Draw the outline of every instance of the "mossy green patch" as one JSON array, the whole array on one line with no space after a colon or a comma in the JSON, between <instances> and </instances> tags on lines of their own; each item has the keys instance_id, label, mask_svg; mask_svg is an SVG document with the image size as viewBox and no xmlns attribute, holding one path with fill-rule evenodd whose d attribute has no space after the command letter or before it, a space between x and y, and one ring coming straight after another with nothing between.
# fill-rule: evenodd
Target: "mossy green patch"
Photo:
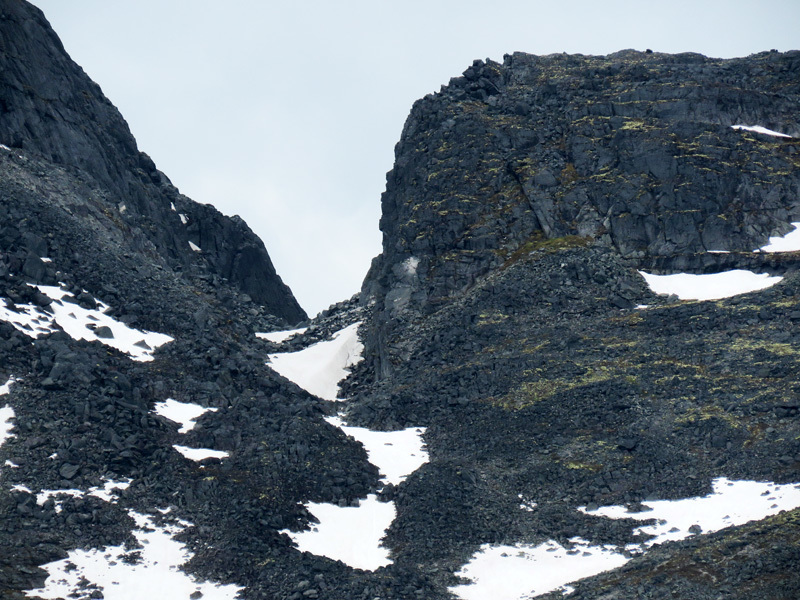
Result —
<instances>
[{"instance_id":1,"label":"mossy green patch","mask_svg":"<svg viewBox=\"0 0 800 600\"><path fill-rule=\"evenodd\" d=\"M592 242L589 238L573 235L551 238L547 238L542 231L538 231L530 237L512 252L510 254L506 254L508 258L501 268L503 269L507 268L521 259L526 256L536 252L554 253L574 248L587 246Z\"/></svg>"}]
</instances>

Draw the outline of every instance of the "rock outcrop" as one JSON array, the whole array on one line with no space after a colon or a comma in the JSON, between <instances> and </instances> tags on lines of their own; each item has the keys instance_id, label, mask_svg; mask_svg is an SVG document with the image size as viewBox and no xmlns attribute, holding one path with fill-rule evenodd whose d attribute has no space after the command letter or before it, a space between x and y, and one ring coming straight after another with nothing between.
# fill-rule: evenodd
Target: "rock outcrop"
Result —
<instances>
[{"instance_id":1,"label":"rock outcrop","mask_svg":"<svg viewBox=\"0 0 800 600\"><path fill-rule=\"evenodd\" d=\"M704 496L715 477L792 482L800 480L800 432L794 410L798 391L793 374L800 368L799 253L753 253L771 236L789 232L800 211L800 124L797 120L799 52L768 52L741 59L717 60L690 53L675 56L625 51L604 57L513 54L500 63L478 61L437 93L417 101L406 123L382 200L383 253L375 260L362 288L362 301L374 311L364 330L368 358L349 383L350 419L366 426L393 428L424 424L431 460L394 493L399 513L387 536L401 560L452 572L484 545L539 544L550 538L567 545L576 537L625 545L630 529L577 519L575 506L614 504L634 506L646 499ZM789 546L800 537L796 510L781 517L662 548L623 568L576 585L578 598L790 598L800 587ZM637 270L661 273L752 269L785 277L767 290L716 301L688 302L652 294ZM536 510L525 511L521 499L535 499ZM773 135L736 127L761 125Z\"/></svg>"},{"instance_id":2,"label":"rock outcrop","mask_svg":"<svg viewBox=\"0 0 800 600\"><path fill-rule=\"evenodd\" d=\"M139 151L125 121L95 83L69 57L41 11L23 1L3 1L0 18L0 139L6 198L14 198L15 173L12 164L30 160L36 161L35 175L47 176L58 166L62 178L75 178L64 184L69 191L83 187L80 193L72 193L59 218L69 222L90 216L99 221L98 228L113 239L112 245L130 253L139 253L163 262L164 268L178 270L190 276L226 278L268 312L292 324L306 319L306 315L275 271L265 247L240 218L227 218L210 206L198 204L181 195L147 155ZM86 266L94 254L84 253L80 262ZM4 224L19 221L9 213L3 217ZM35 186L41 182L26 181L24 186ZM104 240L96 240L99 248Z\"/></svg>"},{"instance_id":3,"label":"rock outcrop","mask_svg":"<svg viewBox=\"0 0 800 600\"><path fill-rule=\"evenodd\" d=\"M787 135L800 135L796 114L800 52L768 52L743 59L717 60L694 54L669 55L624 51L604 57L573 55L534 56L518 53L506 56L503 63L476 61L462 75L414 105L395 151L396 161L382 199L383 250L364 283L364 294L381 305L387 323L407 310L432 311L471 287L479 277L547 241L572 235L596 240L625 257L650 262L709 251L749 251L763 244L768 236L789 231L788 222L800 215L800 148L796 139L733 129L733 125L761 125ZM378 371L387 374L391 367L382 361Z\"/></svg>"}]
</instances>

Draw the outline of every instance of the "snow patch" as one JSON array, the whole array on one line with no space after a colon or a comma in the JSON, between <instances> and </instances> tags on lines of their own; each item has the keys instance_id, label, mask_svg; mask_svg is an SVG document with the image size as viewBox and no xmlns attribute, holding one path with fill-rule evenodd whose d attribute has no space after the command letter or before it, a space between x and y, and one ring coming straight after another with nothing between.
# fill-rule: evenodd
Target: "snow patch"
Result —
<instances>
[{"instance_id":1,"label":"snow patch","mask_svg":"<svg viewBox=\"0 0 800 600\"><path fill-rule=\"evenodd\" d=\"M181 427L178 432L182 434L192 430L196 425L195 420L207 412L217 412L216 408L203 407L196 404L179 402L169 397L166 401L155 403L154 411L155 413L181 425Z\"/></svg>"},{"instance_id":2,"label":"snow patch","mask_svg":"<svg viewBox=\"0 0 800 600\"><path fill-rule=\"evenodd\" d=\"M660 294L674 294L683 300L713 300L725 298L768 288L780 282L783 278L778 276L771 276L765 273L759 274L744 270L733 270L719 273L697 275L695 274L680 273L668 275L656 275L639 271L653 292Z\"/></svg>"},{"instance_id":3,"label":"snow patch","mask_svg":"<svg viewBox=\"0 0 800 600\"><path fill-rule=\"evenodd\" d=\"M179 217L183 225L186 225L188 222L188 220L185 214L181 213L179 213Z\"/></svg>"},{"instance_id":4,"label":"snow patch","mask_svg":"<svg viewBox=\"0 0 800 600\"><path fill-rule=\"evenodd\" d=\"M15 418L15 413L12 407L7 405L0 408L0 446L2 446L4 442L12 436L11 431L14 426L10 421ZM0 396L10 394L10 386L16 381L14 377L10 377L0 388ZM13 465L8 465L9 461L5 461L7 466L15 466Z\"/></svg>"},{"instance_id":5,"label":"snow patch","mask_svg":"<svg viewBox=\"0 0 800 600\"><path fill-rule=\"evenodd\" d=\"M229 457L229 452L203 448L192 448L180 445L173 445L173 448L180 453L186 458L190 460L199 462L208 458L216 458L220 459Z\"/></svg>"},{"instance_id":6,"label":"snow patch","mask_svg":"<svg viewBox=\"0 0 800 600\"><path fill-rule=\"evenodd\" d=\"M15 418L15 414L13 408L7 405L0 408L0 447L8 439L12 436L11 431L14 426L11 420Z\"/></svg>"},{"instance_id":7,"label":"snow patch","mask_svg":"<svg viewBox=\"0 0 800 600\"><path fill-rule=\"evenodd\" d=\"M36 496L37 505L42 506L51 498L55 498L56 499L54 503L56 513L62 512L62 501L57 499L61 497L68 497L77 498L81 497L85 494L82 490L74 489L62 489L58 490L41 490Z\"/></svg>"},{"instance_id":8,"label":"snow patch","mask_svg":"<svg viewBox=\"0 0 800 600\"><path fill-rule=\"evenodd\" d=\"M583 539L573 537L574 548L567 549L552 540L537 546L518 544L514 546L484 545L456 575L470 579L472 583L453 587L449 590L463 600L478 600L489 597L499 600L522 600L560 589L566 594L574 590L567 584L622 566L630 559L613 545L593 546ZM641 545L630 544L624 548L630 554L642 553L651 547L669 541L681 540L698 533L712 533L728 527L739 525L800 507L800 484L777 484L769 482L738 481L719 478L712 481L713 491L708 496L643 502L647 510L640 512L628 512L624 506L608 506L589 511L584 507L577 508L585 514L616 519L655 520L655 524L636 528L633 532L655 537Z\"/></svg>"},{"instance_id":9,"label":"snow patch","mask_svg":"<svg viewBox=\"0 0 800 600\"><path fill-rule=\"evenodd\" d=\"M52 315L31 304L19 304L14 306L15 310L10 309L6 300L0 297L0 319L10 323L17 329L34 339L54 332L59 327L76 340L98 341L128 354L135 361L152 361L154 349L174 339L170 336L159 333L133 329L105 314L109 307L101 302L97 302L101 310L86 309L63 298L74 296L58 287L38 285L38 289L53 300L50 306ZM94 331L102 327L108 327L111 336L99 337Z\"/></svg>"},{"instance_id":10,"label":"snow patch","mask_svg":"<svg viewBox=\"0 0 800 600\"><path fill-rule=\"evenodd\" d=\"M647 547L670 541L685 539L697 532L712 533L728 527L762 519L780 512L800 507L800 484L781 485L769 482L743 481L734 481L719 477L712 482L713 492L707 496L673 500L648 501L641 503L649 510L630 513L622 506L606 506L589 512L583 507L579 508L583 513L615 519L626 518L640 520L657 519L655 524L642 526L634 531L657 536L645 543Z\"/></svg>"},{"instance_id":11,"label":"snow patch","mask_svg":"<svg viewBox=\"0 0 800 600\"><path fill-rule=\"evenodd\" d=\"M88 490L88 495L94 496L108 502L115 503L116 501L114 491L117 490L126 490L130 485L132 480L118 481L109 480L105 479L102 487L93 487Z\"/></svg>"},{"instance_id":12,"label":"snow patch","mask_svg":"<svg viewBox=\"0 0 800 600\"><path fill-rule=\"evenodd\" d=\"M536 546L520 544L499 546L485 545L456 575L469 579L473 582L448 588L452 593L464 600L482 600L489 598L496 600L520 600L558 590L569 591L566 584L622 566L630 559L618 552L614 546L591 546L587 541L573 537L574 548L566 548L552 540Z\"/></svg>"},{"instance_id":13,"label":"snow patch","mask_svg":"<svg viewBox=\"0 0 800 600\"><path fill-rule=\"evenodd\" d=\"M309 503L305 506L320 522L309 531L295 532L284 530L280 531L290 536L300 550L341 561L351 567L367 570L372 570L391 564L388 550L380 544L384 534L396 515L394 503L379 502L375 494L371 494L356 507L341 507L333 504Z\"/></svg>"},{"instance_id":14,"label":"snow patch","mask_svg":"<svg viewBox=\"0 0 800 600\"><path fill-rule=\"evenodd\" d=\"M164 334L134 329L106 314L110 307L102 302L95 300L100 308L99 310L87 309L74 303L65 301L64 297L73 297L70 293L58 287L38 285L38 289L53 300L50 307L53 313L50 328L53 321L75 340L98 341L126 353L134 360L143 362L152 361L154 349L173 340L170 336ZM94 332L101 327L109 327L112 337L100 337ZM26 305L41 316L48 317L46 313L40 311L30 305Z\"/></svg>"},{"instance_id":15,"label":"snow patch","mask_svg":"<svg viewBox=\"0 0 800 600\"><path fill-rule=\"evenodd\" d=\"M36 494L37 505L42 506L51 498L56 499L54 503L56 514L62 511L62 501L58 498L67 497L79 498L88 495L96 497L106 502L117 503L113 493L116 490L122 490L126 489L130 486L131 480L119 481L104 479L103 485L91 487L87 492L77 489L42 490ZM26 486L14 486L20 490L32 493Z\"/></svg>"},{"instance_id":16,"label":"snow patch","mask_svg":"<svg viewBox=\"0 0 800 600\"><path fill-rule=\"evenodd\" d=\"M171 210L175 212L177 212L177 210L174 204L174 203L171 202L170 205Z\"/></svg>"},{"instance_id":17,"label":"snow patch","mask_svg":"<svg viewBox=\"0 0 800 600\"><path fill-rule=\"evenodd\" d=\"M0 396L9 394L11 385L17 381L12 375L1 387L0 385Z\"/></svg>"},{"instance_id":18,"label":"snow patch","mask_svg":"<svg viewBox=\"0 0 800 600\"><path fill-rule=\"evenodd\" d=\"M142 548L127 551L124 545L102 549L76 550L70 552L68 558L46 564L41 567L49 573L43 588L24 592L29 596L36 596L49 600L68 597L82 597L86 595L85 580L101 589L105 600L140 600L144 598L168 598L172 600L189 600L200 596L205 600L233 600L242 588L234 585L224 585L200 581L178 569L193 556L184 545L172 538L184 528L178 525L157 525L152 517L129 510L128 514L134 519L136 526L133 533Z\"/></svg>"},{"instance_id":19,"label":"snow patch","mask_svg":"<svg viewBox=\"0 0 800 600\"><path fill-rule=\"evenodd\" d=\"M192 251L196 252L200 252L202 251L200 247L195 244L191 241L189 241L188 244Z\"/></svg>"},{"instance_id":20,"label":"snow patch","mask_svg":"<svg viewBox=\"0 0 800 600\"><path fill-rule=\"evenodd\" d=\"M800 222L793 222L794 230L781 237L770 237L768 244L756 250L757 251L770 253L783 252L789 252L800 251Z\"/></svg>"},{"instance_id":21,"label":"snow patch","mask_svg":"<svg viewBox=\"0 0 800 600\"><path fill-rule=\"evenodd\" d=\"M742 130L759 133L776 137L788 138L792 138L793 136L785 134L772 130L766 128L758 125L754 126L740 125L733 125L732 128L738 130Z\"/></svg>"},{"instance_id":22,"label":"snow patch","mask_svg":"<svg viewBox=\"0 0 800 600\"><path fill-rule=\"evenodd\" d=\"M0 144L0 149L11 152L12 151L10 147L6 146L7 145Z\"/></svg>"},{"instance_id":23,"label":"snow patch","mask_svg":"<svg viewBox=\"0 0 800 600\"><path fill-rule=\"evenodd\" d=\"M320 524L308 531L298 532L284 531L297 543L300 550L342 561L352 567L371 571L391 563L388 550L381 545L381 539L397 514L394 502L381 502L372 494L359 501L358 507L341 507L335 504L310 502L305 505L306 509L317 518ZM391 432L373 431L365 428L346 426L340 417L329 417L325 420L352 436L364 446L370 462L377 467L383 475L382 483L397 485L429 459L422 439L425 429L420 427Z\"/></svg>"},{"instance_id":24,"label":"snow patch","mask_svg":"<svg viewBox=\"0 0 800 600\"><path fill-rule=\"evenodd\" d=\"M411 276L416 275L418 266L420 262L418 258L413 256L408 258L402 263L402 267L406 275Z\"/></svg>"},{"instance_id":25,"label":"snow patch","mask_svg":"<svg viewBox=\"0 0 800 600\"><path fill-rule=\"evenodd\" d=\"M264 333L258 332L254 334L259 338L267 340L274 343L281 343L294 336L305 332L308 328L305 327L296 329L279 331Z\"/></svg>"},{"instance_id":26,"label":"snow patch","mask_svg":"<svg viewBox=\"0 0 800 600\"><path fill-rule=\"evenodd\" d=\"M267 365L280 374L310 393L326 400L336 400L339 390L339 382L349 374L349 368L362 360L363 345L358 339L358 328L362 322L357 322L335 333L330 340L319 342L298 352L269 354Z\"/></svg>"},{"instance_id":27,"label":"snow patch","mask_svg":"<svg viewBox=\"0 0 800 600\"><path fill-rule=\"evenodd\" d=\"M422 437L426 428L418 427L395 431L375 431L364 428L345 425L340 417L327 417L325 421L339 428L362 444L367 452L369 462L376 466L383 476L382 482L397 485L418 468L428 462L429 457Z\"/></svg>"},{"instance_id":28,"label":"snow patch","mask_svg":"<svg viewBox=\"0 0 800 600\"><path fill-rule=\"evenodd\" d=\"M46 335L52 333L55 329L52 317L42 311L36 306L29 304L20 304L14 305L15 310L10 310L8 301L0 297L0 320L7 322L23 333L35 339L41 335Z\"/></svg>"}]
</instances>

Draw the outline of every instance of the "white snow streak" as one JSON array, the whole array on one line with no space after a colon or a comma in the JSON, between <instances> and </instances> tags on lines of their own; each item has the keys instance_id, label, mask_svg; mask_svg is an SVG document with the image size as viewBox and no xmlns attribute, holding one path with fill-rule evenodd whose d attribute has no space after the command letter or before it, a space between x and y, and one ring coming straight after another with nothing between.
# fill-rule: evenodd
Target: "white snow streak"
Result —
<instances>
[{"instance_id":1,"label":"white snow streak","mask_svg":"<svg viewBox=\"0 0 800 600\"><path fill-rule=\"evenodd\" d=\"M800 222L793 222L794 230L781 237L770 237L768 244L758 249L757 251L772 253L800 251Z\"/></svg>"},{"instance_id":2,"label":"white snow streak","mask_svg":"<svg viewBox=\"0 0 800 600\"><path fill-rule=\"evenodd\" d=\"M14 409L10 406L7 405L0 408L0 446L2 446L4 442L12 436L11 431L14 427L11 421L15 416ZM10 394L10 386L16 381L12 376L0 388L0 396Z\"/></svg>"},{"instance_id":3,"label":"white snow streak","mask_svg":"<svg viewBox=\"0 0 800 600\"><path fill-rule=\"evenodd\" d=\"M566 589L569 583L619 567L630 559L613 546L591 546L584 539L572 538L577 547L568 551L552 540L535 547L527 545L505 546L484 545L457 575L470 579L473 583L452 587L451 591L464 600L477 600L490 597L494 600L522 600L558 589ZM641 545L630 544L625 549L633 553L642 553L652 546L689 537L697 532L712 533L728 527L739 525L800 507L800 484L781 485L769 482L738 481L719 478L712 481L713 491L708 496L671 500L648 501L643 503L649 510L630 514L624 506L610 506L591 511L579 506L580 511L590 515L615 519L656 520L655 524L636 528L633 532L656 536Z\"/></svg>"},{"instance_id":4,"label":"white snow streak","mask_svg":"<svg viewBox=\"0 0 800 600\"><path fill-rule=\"evenodd\" d=\"M216 412L216 408L203 407L197 404L180 402L170 398L166 400L155 404L154 411L155 413L181 425L179 433L186 433L194 428L196 424L195 420L207 412Z\"/></svg>"},{"instance_id":5,"label":"white snow streak","mask_svg":"<svg viewBox=\"0 0 800 600\"><path fill-rule=\"evenodd\" d=\"M89 495L97 497L107 502L116 503L113 492L116 490L126 490L130 485L132 480L116 481L105 479L102 487L93 487L89 489L88 494Z\"/></svg>"},{"instance_id":6,"label":"white snow streak","mask_svg":"<svg viewBox=\"0 0 800 600\"><path fill-rule=\"evenodd\" d=\"M134 329L104 313L110 308L97 300L100 310L87 309L62 299L70 294L59 287L38 285L38 289L54 301L50 306L53 312L55 322L67 333L76 340L99 341L104 344L118 349L137 361L152 361L154 349L174 339L164 334ZM113 334L113 338L99 338L93 330L106 325Z\"/></svg>"},{"instance_id":7,"label":"white snow streak","mask_svg":"<svg viewBox=\"0 0 800 600\"><path fill-rule=\"evenodd\" d=\"M31 304L23 304L15 305L16 311L9 309L6 300L0 298L0 320L7 321L20 331L33 338L52 333L59 327L76 340L98 341L128 354L135 361L152 361L154 349L174 339L164 334L134 329L104 313L110 308L98 300L100 310L88 309L63 299L73 295L57 286L37 285L38 289L53 300L50 306L52 315ZM113 337L97 337L95 330L103 326L108 327Z\"/></svg>"},{"instance_id":8,"label":"white snow streak","mask_svg":"<svg viewBox=\"0 0 800 600\"><path fill-rule=\"evenodd\" d=\"M362 360L363 345L358 339L357 330L361 323L358 322L334 334L331 340L319 342L298 352L288 353L278 353L269 355L268 366L310 393L326 400L336 400L339 390L339 382L349 374L349 368Z\"/></svg>"},{"instance_id":9,"label":"white snow streak","mask_svg":"<svg viewBox=\"0 0 800 600\"><path fill-rule=\"evenodd\" d=\"M450 591L463 600L484 600L488 598L495 600L520 600L564 588L568 583L622 566L629 560L625 555L619 554L613 546L603 547L591 546L584 540L574 537L575 548L570 550L553 541L534 546L520 544L512 546L497 546L485 545L456 575L470 579L473 583L450 587Z\"/></svg>"},{"instance_id":10,"label":"white snow streak","mask_svg":"<svg viewBox=\"0 0 800 600\"><path fill-rule=\"evenodd\" d=\"M61 504L64 501L59 498L68 497L79 498L87 495L94 496L106 502L116 503L115 490L122 490L126 489L130 486L131 480L119 481L104 479L104 485L91 487L87 492L77 489L62 489L52 490L46 489L42 490L36 494L37 505L42 506L50 499L54 498L55 511L59 514L62 510ZM26 486L17 485L10 489L13 491L24 491L28 493L34 493Z\"/></svg>"},{"instance_id":11,"label":"white snow streak","mask_svg":"<svg viewBox=\"0 0 800 600\"><path fill-rule=\"evenodd\" d=\"M0 408L0 446L8 439L12 436L11 431L13 428L13 424L11 421L15 416L13 408L7 405Z\"/></svg>"},{"instance_id":12,"label":"white snow streak","mask_svg":"<svg viewBox=\"0 0 800 600\"><path fill-rule=\"evenodd\" d=\"M192 251L193 250L195 252L200 252L202 251L200 247L195 244L191 241L188 242L188 243Z\"/></svg>"},{"instance_id":13,"label":"white snow streak","mask_svg":"<svg viewBox=\"0 0 800 600\"><path fill-rule=\"evenodd\" d=\"M742 130L754 132L772 136L777 137L788 138L792 138L793 136L785 134L772 130L766 128L758 125L754 126L740 125L735 125L731 128L738 130Z\"/></svg>"},{"instance_id":14,"label":"white snow streak","mask_svg":"<svg viewBox=\"0 0 800 600\"><path fill-rule=\"evenodd\" d=\"M267 340L274 343L281 343L294 336L295 335L304 333L308 329L304 327L302 328L264 333L260 332L254 334L259 338Z\"/></svg>"},{"instance_id":15,"label":"white snow streak","mask_svg":"<svg viewBox=\"0 0 800 600\"><path fill-rule=\"evenodd\" d=\"M4 299L0 297L0 320L11 323L18 330L27 335L35 339L41 335L46 335L51 333L55 330L52 317L42 311L36 306L29 304L19 304L15 305L15 310L8 309L9 303Z\"/></svg>"},{"instance_id":16,"label":"white snow streak","mask_svg":"<svg viewBox=\"0 0 800 600\"><path fill-rule=\"evenodd\" d=\"M694 274L680 273L667 275L656 275L639 271L653 292L660 294L674 294L683 300L715 300L764 289L776 284L781 281L782 277L769 275L765 273L759 274L744 270L735 270L718 273L698 275Z\"/></svg>"},{"instance_id":17,"label":"white snow streak","mask_svg":"<svg viewBox=\"0 0 800 600\"><path fill-rule=\"evenodd\" d=\"M208 458L217 458L221 459L229 456L229 452L203 448L192 448L180 445L173 445L173 448L180 453L186 458L190 460L199 462Z\"/></svg>"},{"instance_id":18,"label":"white snow streak","mask_svg":"<svg viewBox=\"0 0 800 600\"><path fill-rule=\"evenodd\" d=\"M160 526L155 524L152 517L128 510L128 514L134 519L136 526L133 533L142 548L126 551L124 545L101 549L70 551L68 558L41 566L49 573L44 588L26 591L27 596L37 596L49 600L70 597L74 594L84 598L82 579L101 588L105 600L141 600L145 598L167 598L171 600L190 600L190 595L199 593L203 600L233 600L242 588L234 585L221 585L210 582L202 582L178 569L193 556L185 546L172 538L183 529L175 525ZM136 553L141 553L141 558L131 565L131 560Z\"/></svg>"}]
</instances>

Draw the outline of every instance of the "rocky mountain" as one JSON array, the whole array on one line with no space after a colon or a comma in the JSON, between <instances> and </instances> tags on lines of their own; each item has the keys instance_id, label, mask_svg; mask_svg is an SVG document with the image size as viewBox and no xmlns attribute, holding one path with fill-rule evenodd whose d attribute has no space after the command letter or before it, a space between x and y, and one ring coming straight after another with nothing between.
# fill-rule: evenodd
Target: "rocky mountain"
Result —
<instances>
[{"instance_id":1,"label":"rocky mountain","mask_svg":"<svg viewBox=\"0 0 800 600\"><path fill-rule=\"evenodd\" d=\"M3 223L14 226L21 236L28 231L22 215L41 212L36 199L54 194L60 200L45 202L53 220L66 230L65 224L75 222L73 235L81 238L82 242L64 237L32 248L19 243L20 250L52 258L66 273L74 269L66 260L94 272L135 271L132 264L123 268L90 264L98 254L141 254L188 279L224 278L270 313L294 324L307 317L276 273L263 244L240 218L226 218L211 206L199 205L182 196L146 154L140 152L123 118L94 82L70 59L41 12L23 2L3 2L0 23L0 67L3 71L0 112L0 142L5 147L3 165L4 196L15 198L19 213L5 213ZM3 241L7 251L17 242L8 231ZM77 260L66 250L84 248ZM91 226L78 233L77 229L91 221ZM54 282L52 272L42 276ZM55 237L60 227L53 227Z\"/></svg>"},{"instance_id":2,"label":"rocky mountain","mask_svg":"<svg viewBox=\"0 0 800 600\"><path fill-rule=\"evenodd\" d=\"M128 598L146 594L174 598L384 599L523 598L796 598L800 592L800 498L800 364L800 251L753 252L800 221L799 52L768 52L733 60L625 51L604 57L508 55L502 64L481 60L411 109L382 198L384 243L358 295L309 320L275 272L264 246L243 222L183 197L137 147L122 117L66 53L41 12L22 0L0 0L0 282L0 597ZM642 274L714 274L736 270L772 276L745 293L719 293L707 301L656 294ZM734 491L740 500L711 519L701 502L722 502ZM494 553L500 581L487 586L480 559ZM358 547L371 523L381 523L372 546Z\"/></svg>"}]
</instances>

